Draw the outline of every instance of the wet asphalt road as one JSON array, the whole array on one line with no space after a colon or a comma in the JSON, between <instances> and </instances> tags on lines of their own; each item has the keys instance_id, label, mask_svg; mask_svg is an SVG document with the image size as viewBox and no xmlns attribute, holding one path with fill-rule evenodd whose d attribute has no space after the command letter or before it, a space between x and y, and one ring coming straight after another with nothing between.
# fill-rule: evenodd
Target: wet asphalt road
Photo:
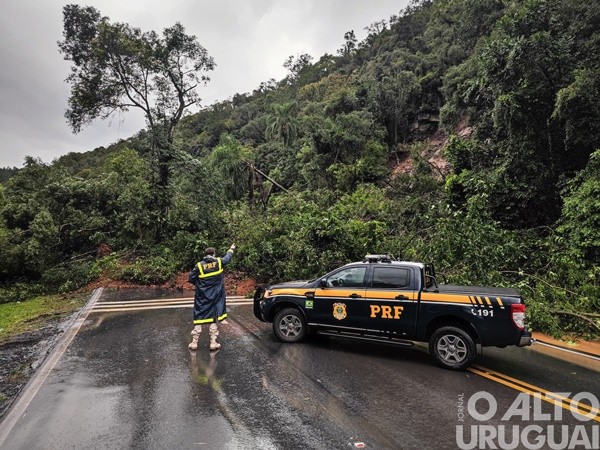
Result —
<instances>
[{"instance_id":1,"label":"wet asphalt road","mask_svg":"<svg viewBox=\"0 0 600 450\"><path fill-rule=\"evenodd\" d=\"M513 381L501 383L472 372L452 372L435 367L424 348L409 349L316 336L300 344L280 344L272 334L271 325L255 320L251 305L230 305L228 325L221 325L221 351L209 353L207 328L203 331L198 352L187 350L192 326L191 308L156 309L124 312L92 312L0 448L5 449L334 449L357 448L390 449L456 448L473 437L471 426L512 427L538 426L545 431L549 424L565 427L572 434L577 429L593 442L599 421L581 421L568 411L541 401L539 408L547 417L539 416L532 402L509 420L502 420L502 416L519 397L515 385L540 387L552 392L589 392L600 398L600 378L597 372L549 357L531 349L486 349L476 365L511 377ZM483 422L469 415L468 399L484 391L492 395L498 412ZM150 291L128 292L104 293L99 301L132 300L174 295ZM478 412L487 412L486 402L479 402ZM457 427L461 424L465 431L458 440ZM519 439L518 448L528 447Z\"/></svg>"}]
</instances>

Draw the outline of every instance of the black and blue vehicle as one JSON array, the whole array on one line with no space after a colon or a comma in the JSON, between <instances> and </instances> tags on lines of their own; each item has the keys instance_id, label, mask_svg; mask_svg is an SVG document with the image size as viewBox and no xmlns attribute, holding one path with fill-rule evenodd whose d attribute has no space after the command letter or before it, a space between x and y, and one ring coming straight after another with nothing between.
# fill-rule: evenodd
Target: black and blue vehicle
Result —
<instances>
[{"instance_id":1,"label":"black and blue vehicle","mask_svg":"<svg viewBox=\"0 0 600 450\"><path fill-rule=\"evenodd\" d=\"M525 303L516 289L438 284L433 265L414 262L395 261L387 255L367 255L363 261L345 265L315 280L284 283L257 289L254 298L254 314L259 320L273 323L273 330L279 340L290 343L302 341L309 330L326 335L411 346L415 342L428 342L430 353L438 366L460 371L472 364L477 355L477 345L504 347L511 345L524 346L532 345L532 337L525 324Z\"/></svg>"}]
</instances>

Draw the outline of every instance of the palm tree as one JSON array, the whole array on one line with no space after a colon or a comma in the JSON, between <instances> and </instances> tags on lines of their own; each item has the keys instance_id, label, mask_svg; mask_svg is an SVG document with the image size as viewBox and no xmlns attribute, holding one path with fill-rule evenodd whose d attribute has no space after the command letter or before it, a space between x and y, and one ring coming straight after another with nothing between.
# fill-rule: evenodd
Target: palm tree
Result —
<instances>
[{"instance_id":1,"label":"palm tree","mask_svg":"<svg viewBox=\"0 0 600 450\"><path fill-rule=\"evenodd\" d=\"M267 122L266 135L267 139L274 139L279 138L283 140L284 146L290 146L297 134L297 120L294 115L296 102L292 101L281 104L274 104L274 113L267 117Z\"/></svg>"},{"instance_id":2,"label":"palm tree","mask_svg":"<svg viewBox=\"0 0 600 450\"><path fill-rule=\"evenodd\" d=\"M247 193L252 197L252 184L246 184L243 180L248 178L248 171L246 161L252 158L250 148L242 146L232 137L228 135L222 135L219 145L213 151L210 157L210 165L222 178L227 197L231 199L239 200Z\"/></svg>"},{"instance_id":3,"label":"palm tree","mask_svg":"<svg viewBox=\"0 0 600 450\"><path fill-rule=\"evenodd\" d=\"M220 176L225 189L225 193L228 198L238 200L247 194L249 203L252 207L255 201L254 194L254 189L258 187L260 194L260 198L265 209L274 186L286 192L288 191L273 179L256 167L252 161L253 160L252 149L249 147L244 147L231 136L223 134L220 143L213 151L209 160L210 167L216 171ZM271 181L271 188L267 191L263 181L266 180Z\"/></svg>"}]
</instances>

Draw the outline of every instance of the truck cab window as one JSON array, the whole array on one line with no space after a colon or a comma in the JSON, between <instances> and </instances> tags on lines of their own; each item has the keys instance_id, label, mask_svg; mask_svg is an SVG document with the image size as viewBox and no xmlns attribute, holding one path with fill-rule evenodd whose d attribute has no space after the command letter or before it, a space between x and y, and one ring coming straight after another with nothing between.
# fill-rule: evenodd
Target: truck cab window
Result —
<instances>
[{"instance_id":1,"label":"truck cab window","mask_svg":"<svg viewBox=\"0 0 600 450\"><path fill-rule=\"evenodd\" d=\"M410 279L410 272L408 269L392 267L375 267L373 277L372 288L389 289L404 289L409 287Z\"/></svg>"},{"instance_id":2,"label":"truck cab window","mask_svg":"<svg viewBox=\"0 0 600 450\"><path fill-rule=\"evenodd\" d=\"M327 279L327 287L362 287L363 285L366 271L366 267L352 267L340 271L334 274Z\"/></svg>"}]
</instances>

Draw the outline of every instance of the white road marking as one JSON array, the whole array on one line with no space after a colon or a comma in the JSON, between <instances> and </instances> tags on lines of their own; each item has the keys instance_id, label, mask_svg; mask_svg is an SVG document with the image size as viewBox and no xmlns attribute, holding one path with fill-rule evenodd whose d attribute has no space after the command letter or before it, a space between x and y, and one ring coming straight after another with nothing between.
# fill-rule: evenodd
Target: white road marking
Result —
<instances>
[{"instance_id":1,"label":"white road marking","mask_svg":"<svg viewBox=\"0 0 600 450\"><path fill-rule=\"evenodd\" d=\"M193 308L193 298L174 298L128 301L102 302L95 304L91 311L92 313L109 312L119 312L160 309L189 308ZM238 296L227 297L227 306L240 305L249 305L253 304L253 300Z\"/></svg>"}]
</instances>

